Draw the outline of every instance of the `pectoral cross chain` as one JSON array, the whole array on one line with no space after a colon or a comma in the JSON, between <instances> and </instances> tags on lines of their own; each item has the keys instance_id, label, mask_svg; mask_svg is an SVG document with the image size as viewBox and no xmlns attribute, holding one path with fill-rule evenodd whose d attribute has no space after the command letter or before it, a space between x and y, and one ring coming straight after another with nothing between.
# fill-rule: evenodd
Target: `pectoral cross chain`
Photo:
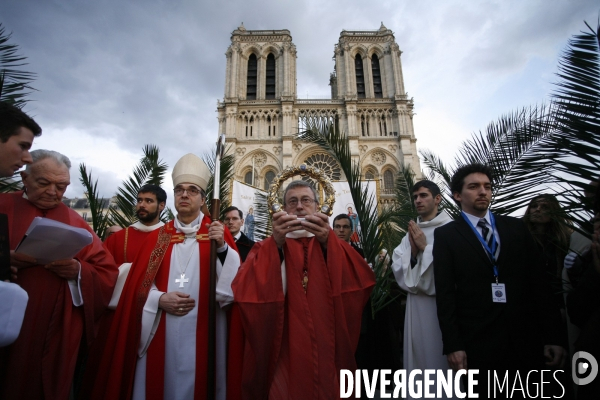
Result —
<instances>
[{"instance_id":1,"label":"pectoral cross chain","mask_svg":"<svg viewBox=\"0 0 600 400\"><path fill-rule=\"evenodd\" d=\"M180 279L175 279L176 284L177 283L180 283L179 288L184 288L184 283L188 283L189 281L189 279L185 278L185 273L183 273L180 275Z\"/></svg>"}]
</instances>

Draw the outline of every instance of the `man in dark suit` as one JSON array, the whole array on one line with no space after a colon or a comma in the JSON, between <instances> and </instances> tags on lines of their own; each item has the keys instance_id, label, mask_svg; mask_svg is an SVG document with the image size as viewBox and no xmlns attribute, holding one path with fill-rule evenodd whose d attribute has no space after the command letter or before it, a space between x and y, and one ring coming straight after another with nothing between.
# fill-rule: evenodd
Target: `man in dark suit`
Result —
<instances>
[{"instance_id":1,"label":"man in dark suit","mask_svg":"<svg viewBox=\"0 0 600 400\"><path fill-rule=\"evenodd\" d=\"M489 208L492 190L492 169L480 164L472 164L458 168L451 181L451 190L454 199L462 209L461 217L435 230L433 252L437 310L443 341L443 351L451 368L456 371L463 369L479 369L480 393L486 393L487 370L495 370L503 380L505 372L538 370L562 366L566 351L560 346L564 340L554 328L559 315L551 306L550 296L534 241L521 219L491 214ZM516 374L512 374L508 380L511 387ZM543 362L546 357L546 368ZM521 374L524 383L526 378Z\"/></svg>"},{"instance_id":2,"label":"man in dark suit","mask_svg":"<svg viewBox=\"0 0 600 400\"><path fill-rule=\"evenodd\" d=\"M236 207L232 206L225 209L224 212L225 217L224 222L229 229L236 242L242 263L244 262L255 242L250 239L240 230L244 223L243 212Z\"/></svg>"},{"instance_id":3,"label":"man in dark suit","mask_svg":"<svg viewBox=\"0 0 600 400\"><path fill-rule=\"evenodd\" d=\"M353 224L351 219L349 215L345 214L340 214L334 218L333 225L333 230L336 235L342 240L348 243L364 258L365 256L363 251L360 247L350 240L353 232Z\"/></svg>"}]
</instances>

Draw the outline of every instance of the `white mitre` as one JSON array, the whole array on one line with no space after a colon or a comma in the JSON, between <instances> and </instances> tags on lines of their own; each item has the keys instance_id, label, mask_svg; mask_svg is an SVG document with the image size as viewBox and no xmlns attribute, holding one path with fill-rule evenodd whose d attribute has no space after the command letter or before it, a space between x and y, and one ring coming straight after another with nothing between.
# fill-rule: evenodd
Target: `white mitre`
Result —
<instances>
[{"instance_id":1,"label":"white mitre","mask_svg":"<svg viewBox=\"0 0 600 400\"><path fill-rule=\"evenodd\" d=\"M206 191L209 179L211 174L208 168L202 159L193 154L189 153L180 158L175 165L172 172L173 186L176 186L183 183L194 184Z\"/></svg>"}]
</instances>

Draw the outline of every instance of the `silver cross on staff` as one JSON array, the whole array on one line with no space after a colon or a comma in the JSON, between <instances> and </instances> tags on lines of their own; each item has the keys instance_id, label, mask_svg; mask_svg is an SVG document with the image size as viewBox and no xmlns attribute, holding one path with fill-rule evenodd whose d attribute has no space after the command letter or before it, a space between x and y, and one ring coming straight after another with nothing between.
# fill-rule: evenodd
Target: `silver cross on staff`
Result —
<instances>
[{"instance_id":1,"label":"silver cross on staff","mask_svg":"<svg viewBox=\"0 0 600 400\"><path fill-rule=\"evenodd\" d=\"M185 278L185 273L181 274L181 279L175 279L176 284L177 283L180 283L179 288L184 288L184 283L188 283L189 281L189 279Z\"/></svg>"}]
</instances>

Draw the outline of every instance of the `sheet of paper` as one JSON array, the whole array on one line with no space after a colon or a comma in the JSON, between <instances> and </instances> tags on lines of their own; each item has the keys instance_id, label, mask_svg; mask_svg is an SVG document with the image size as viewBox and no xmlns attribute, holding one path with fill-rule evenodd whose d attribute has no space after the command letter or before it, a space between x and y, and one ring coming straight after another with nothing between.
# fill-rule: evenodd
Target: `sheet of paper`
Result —
<instances>
[{"instance_id":1,"label":"sheet of paper","mask_svg":"<svg viewBox=\"0 0 600 400\"><path fill-rule=\"evenodd\" d=\"M44 265L57 260L73 258L82 248L92 243L93 237L91 233L84 229L71 226L51 219L39 217L35 217L22 240L15 251L21 253L34 257L38 263Z\"/></svg>"}]
</instances>

